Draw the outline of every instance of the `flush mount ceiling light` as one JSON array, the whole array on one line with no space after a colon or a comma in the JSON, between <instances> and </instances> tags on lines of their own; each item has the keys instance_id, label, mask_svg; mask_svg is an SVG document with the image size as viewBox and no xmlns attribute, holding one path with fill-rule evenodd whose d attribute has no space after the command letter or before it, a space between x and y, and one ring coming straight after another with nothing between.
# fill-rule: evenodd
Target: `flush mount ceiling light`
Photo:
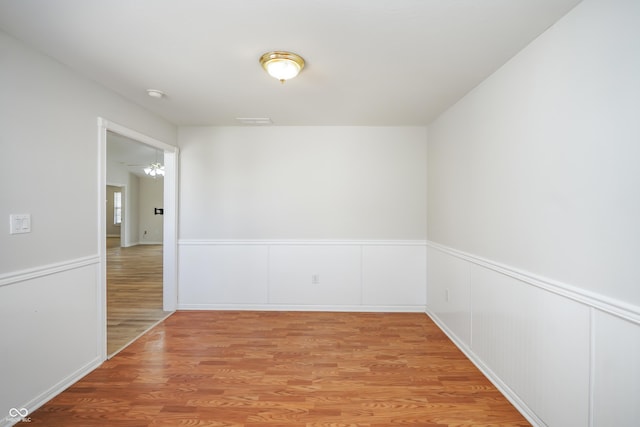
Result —
<instances>
[{"instance_id":1,"label":"flush mount ceiling light","mask_svg":"<svg viewBox=\"0 0 640 427\"><path fill-rule=\"evenodd\" d=\"M284 82L297 76L300 71L304 68L305 62L303 58L294 53L283 51L274 51L263 54L260 59L261 64L268 74L284 83Z\"/></svg>"}]
</instances>

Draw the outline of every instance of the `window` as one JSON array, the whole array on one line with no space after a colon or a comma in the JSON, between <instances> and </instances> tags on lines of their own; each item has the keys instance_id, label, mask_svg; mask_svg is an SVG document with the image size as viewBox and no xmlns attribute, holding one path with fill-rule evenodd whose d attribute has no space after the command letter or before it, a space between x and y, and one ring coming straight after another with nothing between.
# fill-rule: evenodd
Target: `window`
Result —
<instances>
[{"instance_id":1,"label":"window","mask_svg":"<svg viewBox=\"0 0 640 427\"><path fill-rule=\"evenodd\" d=\"M121 195L123 194L120 192L114 192L114 224L118 225L121 224L122 220L121 216L122 212Z\"/></svg>"}]
</instances>

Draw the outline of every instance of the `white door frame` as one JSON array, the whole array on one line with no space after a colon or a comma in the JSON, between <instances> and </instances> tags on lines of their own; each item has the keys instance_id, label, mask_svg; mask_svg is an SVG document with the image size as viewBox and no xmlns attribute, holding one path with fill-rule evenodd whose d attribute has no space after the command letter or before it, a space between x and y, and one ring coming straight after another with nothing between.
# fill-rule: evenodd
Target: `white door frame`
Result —
<instances>
[{"instance_id":1,"label":"white door frame","mask_svg":"<svg viewBox=\"0 0 640 427\"><path fill-rule=\"evenodd\" d=\"M107 173L107 131L113 132L141 143L163 150L165 167L163 205L164 210L163 229L163 311L175 311L177 307L177 266L178 192L178 163L179 151L178 147L170 145L126 127L99 117L98 122L98 142L99 146L98 157L98 220L99 224L98 251L100 257L99 278L100 288L97 296L99 317L98 346L102 360L106 360L107 356L106 329L107 325L106 308L106 223L104 202L106 198Z\"/></svg>"}]
</instances>

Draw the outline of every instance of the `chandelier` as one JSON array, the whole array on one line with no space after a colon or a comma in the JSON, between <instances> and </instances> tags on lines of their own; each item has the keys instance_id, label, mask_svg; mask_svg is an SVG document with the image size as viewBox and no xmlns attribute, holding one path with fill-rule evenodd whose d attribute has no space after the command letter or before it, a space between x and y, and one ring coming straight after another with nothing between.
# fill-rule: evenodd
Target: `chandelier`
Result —
<instances>
[{"instance_id":1,"label":"chandelier","mask_svg":"<svg viewBox=\"0 0 640 427\"><path fill-rule=\"evenodd\" d=\"M163 166L158 160L158 153L156 150L155 155L155 162L151 164L143 169L145 174L155 178L158 176L163 176L164 178L165 172L164 164Z\"/></svg>"},{"instance_id":2,"label":"chandelier","mask_svg":"<svg viewBox=\"0 0 640 427\"><path fill-rule=\"evenodd\" d=\"M157 175L163 176L165 175L165 171L164 166L159 163L155 162L157 163L153 163L146 167L144 169L145 174L155 178Z\"/></svg>"}]
</instances>

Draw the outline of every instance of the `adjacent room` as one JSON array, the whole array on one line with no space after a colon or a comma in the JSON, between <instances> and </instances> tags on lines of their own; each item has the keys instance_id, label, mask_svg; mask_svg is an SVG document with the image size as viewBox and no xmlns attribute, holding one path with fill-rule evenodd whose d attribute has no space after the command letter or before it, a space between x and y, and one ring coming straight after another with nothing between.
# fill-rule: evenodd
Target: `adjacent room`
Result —
<instances>
[{"instance_id":1,"label":"adjacent room","mask_svg":"<svg viewBox=\"0 0 640 427\"><path fill-rule=\"evenodd\" d=\"M640 144L640 3L636 0L245 0L239 1L173 0L0 0L0 213L7 227L0 235L0 427L29 423L46 426L494 426L601 427L636 426L640 417Z\"/></svg>"},{"instance_id":2,"label":"adjacent room","mask_svg":"<svg viewBox=\"0 0 640 427\"><path fill-rule=\"evenodd\" d=\"M171 313L163 311L163 213L164 169L160 167L164 153L154 148L108 131L106 148L107 180L105 222L106 232L107 356L111 357Z\"/></svg>"}]
</instances>

